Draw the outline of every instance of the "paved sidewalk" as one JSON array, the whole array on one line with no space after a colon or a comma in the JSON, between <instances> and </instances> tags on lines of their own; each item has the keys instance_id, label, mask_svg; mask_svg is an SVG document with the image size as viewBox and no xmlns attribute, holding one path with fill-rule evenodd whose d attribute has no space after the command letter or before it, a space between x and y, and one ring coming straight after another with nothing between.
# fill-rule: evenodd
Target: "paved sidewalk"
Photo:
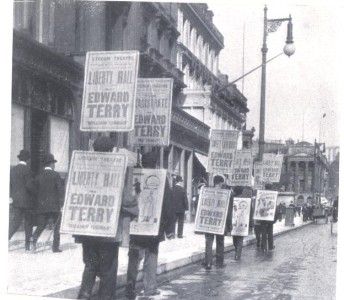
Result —
<instances>
[{"instance_id":1,"label":"paved sidewalk","mask_svg":"<svg viewBox=\"0 0 344 300\"><path fill-rule=\"evenodd\" d=\"M24 249L24 236L23 232L18 232L12 239L9 245L8 293L21 294L37 296L55 295L59 297L63 294L68 294L70 298L75 298L78 288L80 284L83 267L81 245L75 243L71 235L65 234L61 235L61 243L62 253L53 253L51 250L51 242L39 248L37 253L26 253ZM193 234L194 224L185 224L184 234L184 238L165 241L160 244L158 274L164 273L203 259L204 255L205 240L203 235ZM127 253L129 249L121 247L119 253L118 286L124 285L128 258ZM303 223L300 217L295 217L295 227L284 227L284 220L275 224L273 233L278 234L295 229L309 223ZM225 243L226 251L233 249L231 237L225 237ZM41 236L40 241L45 242L51 233L51 231L47 230ZM254 236L250 236L245 239L244 244L246 245L254 240ZM67 293L59 293L67 290L71 291Z\"/></svg>"}]
</instances>

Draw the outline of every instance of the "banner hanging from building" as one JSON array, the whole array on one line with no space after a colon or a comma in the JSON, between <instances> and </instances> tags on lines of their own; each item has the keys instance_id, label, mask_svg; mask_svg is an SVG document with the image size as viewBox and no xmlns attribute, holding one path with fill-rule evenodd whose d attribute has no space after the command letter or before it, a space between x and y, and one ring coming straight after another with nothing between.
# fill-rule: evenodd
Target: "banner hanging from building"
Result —
<instances>
[{"instance_id":1,"label":"banner hanging from building","mask_svg":"<svg viewBox=\"0 0 344 300\"><path fill-rule=\"evenodd\" d=\"M207 188L203 187L201 191L196 214L195 225L195 232L217 234L224 234L227 216L229 206L230 196L230 190L221 189L215 188Z\"/></svg>"},{"instance_id":2,"label":"banner hanging from building","mask_svg":"<svg viewBox=\"0 0 344 300\"><path fill-rule=\"evenodd\" d=\"M74 151L72 157L68 179L61 225L61 232L79 235L110 237L115 237L117 232L119 214L121 206L122 194L127 164L127 158L124 154L80 151Z\"/></svg>"},{"instance_id":3,"label":"banner hanging from building","mask_svg":"<svg viewBox=\"0 0 344 300\"><path fill-rule=\"evenodd\" d=\"M80 127L80 131L98 131L96 132L109 131L126 132L134 129L134 118L136 94L136 89L139 61L139 51L96 51L94 52L87 52L85 66L84 86Z\"/></svg>"},{"instance_id":4,"label":"banner hanging from building","mask_svg":"<svg viewBox=\"0 0 344 300\"><path fill-rule=\"evenodd\" d=\"M230 174L233 166L233 162L235 157L235 153L237 148L238 135L238 131L234 130L211 130L210 139L210 145L209 150L207 172L214 174Z\"/></svg>"},{"instance_id":5,"label":"banner hanging from building","mask_svg":"<svg viewBox=\"0 0 344 300\"><path fill-rule=\"evenodd\" d=\"M253 161L252 152L250 151L240 150L242 151L236 151L233 167L231 170L231 174L229 174L229 184L232 186L252 186L252 177Z\"/></svg>"},{"instance_id":6,"label":"banner hanging from building","mask_svg":"<svg viewBox=\"0 0 344 300\"><path fill-rule=\"evenodd\" d=\"M136 104L134 130L131 135L132 140L132 144L142 146L168 146L170 141L171 107L172 109L173 79L169 78L139 78L137 83Z\"/></svg>"},{"instance_id":7,"label":"banner hanging from building","mask_svg":"<svg viewBox=\"0 0 344 300\"><path fill-rule=\"evenodd\" d=\"M256 220L274 221L274 219L277 203L278 192L276 191L262 190L258 190L257 193L255 205L254 217L252 217Z\"/></svg>"},{"instance_id":8,"label":"banner hanging from building","mask_svg":"<svg viewBox=\"0 0 344 300\"><path fill-rule=\"evenodd\" d=\"M166 179L166 169L147 169L135 168L133 171L133 183L134 193L138 195L139 217L130 223L130 234L135 235L142 235L157 236L159 232L163 199Z\"/></svg>"},{"instance_id":9,"label":"banner hanging from building","mask_svg":"<svg viewBox=\"0 0 344 300\"><path fill-rule=\"evenodd\" d=\"M232 222L232 228L231 235L240 236L248 236L249 230L250 209L251 207L251 198L236 198L236 196L233 200Z\"/></svg>"}]
</instances>

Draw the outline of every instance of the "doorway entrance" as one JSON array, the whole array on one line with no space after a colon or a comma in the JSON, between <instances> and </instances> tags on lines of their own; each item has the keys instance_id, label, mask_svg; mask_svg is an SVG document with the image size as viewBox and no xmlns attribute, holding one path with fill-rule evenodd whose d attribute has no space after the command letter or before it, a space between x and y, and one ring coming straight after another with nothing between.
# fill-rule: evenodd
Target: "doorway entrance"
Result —
<instances>
[{"instance_id":1,"label":"doorway entrance","mask_svg":"<svg viewBox=\"0 0 344 300\"><path fill-rule=\"evenodd\" d=\"M33 108L31 118L31 138L30 142L31 146L31 169L35 176L43 167L42 162L44 154L49 151L48 138L48 113L38 110L34 109Z\"/></svg>"}]
</instances>

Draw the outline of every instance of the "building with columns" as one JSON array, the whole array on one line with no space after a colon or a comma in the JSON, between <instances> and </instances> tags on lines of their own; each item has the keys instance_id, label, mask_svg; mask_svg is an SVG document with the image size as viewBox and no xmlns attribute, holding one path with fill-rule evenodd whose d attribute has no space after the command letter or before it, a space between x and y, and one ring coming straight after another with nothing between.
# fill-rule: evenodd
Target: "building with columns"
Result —
<instances>
[{"instance_id":1,"label":"building with columns","mask_svg":"<svg viewBox=\"0 0 344 300\"><path fill-rule=\"evenodd\" d=\"M180 33L177 43L177 67L184 72L184 82L186 85L179 97L178 104L184 111L193 116L207 125L212 129L235 129L240 131L245 129L246 115L248 111L247 104L247 99L239 91L234 84L228 84L228 76L221 73L219 69L219 55L224 46L224 39L222 34L218 30L213 23L213 13L208 8L207 4L189 3L180 3L178 6L178 30Z\"/></svg>"},{"instance_id":2,"label":"building with columns","mask_svg":"<svg viewBox=\"0 0 344 300\"><path fill-rule=\"evenodd\" d=\"M315 197L320 194L324 196L328 194L328 190L329 182L328 178L329 166L328 162L321 145L316 143L314 145L307 142L302 142L294 143L293 140L289 140L284 143L281 141L270 141L266 140L264 152L267 153L280 153L284 155L284 159L282 167L280 182L277 184L280 189L285 191L294 192L296 196L296 201L299 205L305 202L312 202Z\"/></svg>"}]
</instances>

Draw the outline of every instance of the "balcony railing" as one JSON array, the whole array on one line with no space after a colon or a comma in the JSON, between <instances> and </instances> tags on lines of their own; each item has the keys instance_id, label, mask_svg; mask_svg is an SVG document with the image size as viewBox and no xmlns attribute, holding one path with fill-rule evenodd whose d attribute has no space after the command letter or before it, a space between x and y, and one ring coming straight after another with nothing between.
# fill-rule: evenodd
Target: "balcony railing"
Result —
<instances>
[{"instance_id":1,"label":"balcony railing","mask_svg":"<svg viewBox=\"0 0 344 300\"><path fill-rule=\"evenodd\" d=\"M172 109L172 122L173 122L182 126L193 132L197 135L207 139L209 138L209 132L210 128L204 123L189 114L181 109L175 106Z\"/></svg>"}]
</instances>

